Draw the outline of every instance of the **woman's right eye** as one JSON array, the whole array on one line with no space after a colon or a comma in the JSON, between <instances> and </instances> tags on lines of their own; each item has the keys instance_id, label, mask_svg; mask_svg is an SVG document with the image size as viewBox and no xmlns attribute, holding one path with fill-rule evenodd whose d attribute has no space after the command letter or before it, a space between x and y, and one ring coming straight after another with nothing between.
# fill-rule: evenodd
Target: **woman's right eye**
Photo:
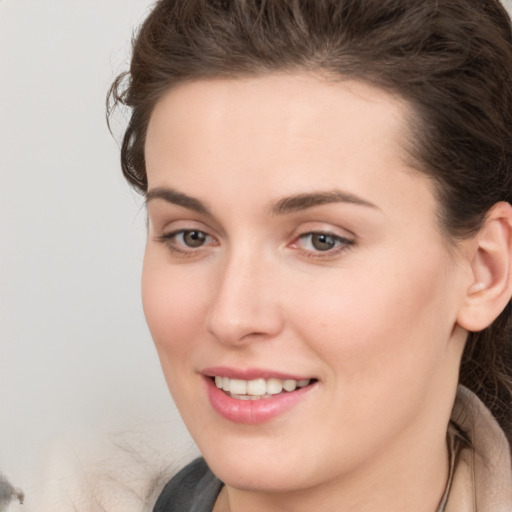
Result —
<instances>
[{"instance_id":1,"label":"woman's right eye","mask_svg":"<svg viewBox=\"0 0 512 512\"><path fill-rule=\"evenodd\" d=\"M158 237L158 240L165 244L171 251L183 254L187 254L199 249L206 245L214 243L216 241L209 235L201 230L191 229L189 230L180 230L165 234Z\"/></svg>"}]
</instances>

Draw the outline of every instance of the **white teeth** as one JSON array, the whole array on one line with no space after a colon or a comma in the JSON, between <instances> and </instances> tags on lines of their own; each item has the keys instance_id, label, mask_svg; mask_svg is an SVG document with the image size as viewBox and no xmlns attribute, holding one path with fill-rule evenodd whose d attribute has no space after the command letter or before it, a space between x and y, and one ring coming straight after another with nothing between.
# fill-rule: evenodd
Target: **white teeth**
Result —
<instances>
[{"instance_id":1,"label":"white teeth","mask_svg":"<svg viewBox=\"0 0 512 512\"><path fill-rule=\"evenodd\" d=\"M304 387L310 384L310 379L295 380L291 379L280 379L274 378L266 379L260 378L247 381L242 379L231 379L227 377L215 376L215 385L219 388L241 399L258 399L265 396L274 395L278 394L284 391L291 392L298 388Z\"/></svg>"},{"instance_id":2,"label":"white teeth","mask_svg":"<svg viewBox=\"0 0 512 512\"><path fill-rule=\"evenodd\" d=\"M286 379L283 383L283 387L286 391L290 392L295 390L297 386L297 381L290 379Z\"/></svg>"},{"instance_id":3,"label":"white teeth","mask_svg":"<svg viewBox=\"0 0 512 512\"><path fill-rule=\"evenodd\" d=\"M247 381L238 379L231 379L230 382L228 391L233 394L242 395L248 394L247 393Z\"/></svg>"},{"instance_id":4,"label":"white teeth","mask_svg":"<svg viewBox=\"0 0 512 512\"><path fill-rule=\"evenodd\" d=\"M282 393L283 388L283 383L280 379L272 378L267 380L266 387L267 394L272 394L270 395Z\"/></svg>"},{"instance_id":5,"label":"white teeth","mask_svg":"<svg viewBox=\"0 0 512 512\"><path fill-rule=\"evenodd\" d=\"M266 393L266 384L265 379L260 378L262 379L258 379L252 380L247 382L247 394L252 395L265 395Z\"/></svg>"}]
</instances>

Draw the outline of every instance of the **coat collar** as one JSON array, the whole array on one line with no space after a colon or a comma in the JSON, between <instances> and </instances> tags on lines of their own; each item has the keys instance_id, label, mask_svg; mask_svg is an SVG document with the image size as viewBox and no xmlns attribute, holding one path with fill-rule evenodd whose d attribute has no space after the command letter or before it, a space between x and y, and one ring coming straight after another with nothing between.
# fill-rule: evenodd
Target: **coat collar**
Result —
<instances>
[{"instance_id":1,"label":"coat collar","mask_svg":"<svg viewBox=\"0 0 512 512\"><path fill-rule=\"evenodd\" d=\"M512 512L512 467L509 445L504 433L490 412L474 393L459 385L451 419L457 427L448 431L449 443L452 448L452 475L446 505L438 512ZM470 441L456 443L457 429ZM458 449L453 449L458 443Z\"/></svg>"}]
</instances>

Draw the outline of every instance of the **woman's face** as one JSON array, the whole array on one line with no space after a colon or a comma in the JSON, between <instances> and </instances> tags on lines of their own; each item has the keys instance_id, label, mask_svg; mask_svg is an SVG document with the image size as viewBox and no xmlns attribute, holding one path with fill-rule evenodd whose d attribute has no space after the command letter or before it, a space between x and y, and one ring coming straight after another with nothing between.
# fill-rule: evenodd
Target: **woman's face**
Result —
<instances>
[{"instance_id":1,"label":"woman's face","mask_svg":"<svg viewBox=\"0 0 512 512\"><path fill-rule=\"evenodd\" d=\"M156 106L149 125L146 144L149 228L142 283L145 313L169 387L186 424L213 471L228 484L241 489L290 490L334 483L364 473L385 479L391 465L406 468L409 458L430 457L432 450L444 453L444 434L454 396L465 333L457 324L457 316L468 281L468 272L460 252L449 246L439 228L431 182L406 164L407 105L380 90L358 82L329 83L313 76L297 74L230 80L207 80L181 85L170 91Z\"/></svg>"}]
</instances>

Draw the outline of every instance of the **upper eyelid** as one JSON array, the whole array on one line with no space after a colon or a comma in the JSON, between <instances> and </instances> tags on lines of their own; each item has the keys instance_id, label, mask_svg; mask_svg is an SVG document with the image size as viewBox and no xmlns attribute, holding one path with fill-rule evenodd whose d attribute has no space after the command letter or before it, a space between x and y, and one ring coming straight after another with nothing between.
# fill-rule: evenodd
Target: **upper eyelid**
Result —
<instances>
[{"instance_id":1,"label":"upper eyelid","mask_svg":"<svg viewBox=\"0 0 512 512\"><path fill-rule=\"evenodd\" d=\"M327 229L323 230L323 229L312 229L305 231L296 235L297 238L304 236L311 235L325 235L330 236L341 239L346 239L348 240L355 237L352 235L346 235L338 233L335 231Z\"/></svg>"},{"instance_id":2,"label":"upper eyelid","mask_svg":"<svg viewBox=\"0 0 512 512\"><path fill-rule=\"evenodd\" d=\"M165 212L160 213L154 211L152 216L148 207L147 212L147 221L148 229L151 228L154 232L158 232L164 234L169 232L197 230L205 233L216 238L224 236L224 232L221 226L212 220L206 219L201 214L193 215L189 217L182 214L176 215ZM177 225L181 227L174 228L173 225Z\"/></svg>"},{"instance_id":3,"label":"upper eyelid","mask_svg":"<svg viewBox=\"0 0 512 512\"><path fill-rule=\"evenodd\" d=\"M354 233L346 228L338 227L333 225L325 227L301 227L297 229L294 233L294 238L298 238L302 236L313 234L323 234L328 235L347 240L354 241L357 237Z\"/></svg>"},{"instance_id":4,"label":"upper eyelid","mask_svg":"<svg viewBox=\"0 0 512 512\"><path fill-rule=\"evenodd\" d=\"M208 237L214 239L215 239L215 237L203 229L195 228L179 228L181 229L176 229L165 232L159 237L164 238L171 238L181 234L189 233L190 232L198 232L202 233Z\"/></svg>"},{"instance_id":5,"label":"upper eyelid","mask_svg":"<svg viewBox=\"0 0 512 512\"><path fill-rule=\"evenodd\" d=\"M355 239L351 238L331 232L327 231L308 231L295 237L293 244L296 241L309 236L318 235L322 235L331 237L344 244L351 245L355 243Z\"/></svg>"},{"instance_id":6,"label":"upper eyelid","mask_svg":"<svg viewBox=\"0 0 512 512\"><path fill-rule=\"evenodd\" d=\"M161 214L157 213L152 215L148 212L147 219L148 225L154 232L164 234L173 232L197 230L210 234L213 230L199 218L188 218L181 216L170 216L166 214Z\"/></svg>"}]
</instances>

